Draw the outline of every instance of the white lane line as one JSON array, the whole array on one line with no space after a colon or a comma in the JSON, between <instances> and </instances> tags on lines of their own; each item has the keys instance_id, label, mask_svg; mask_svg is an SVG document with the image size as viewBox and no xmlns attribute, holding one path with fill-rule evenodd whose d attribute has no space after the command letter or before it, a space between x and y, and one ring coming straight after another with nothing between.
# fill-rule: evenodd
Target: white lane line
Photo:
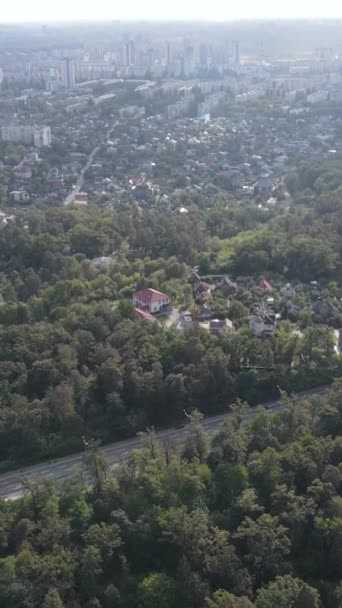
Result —
<instances>
[{"instance_id":1,"label":"white lane line","mask_svg":"<svg viewBox=\"0 0 342 608\"><path fill-rule=\"evenodd\" d=\"M79 454L59 459L54 462L47 462L29 467L24 470L18 470L0 476L0 497L3 488L9 486L13 483L17 484L20 479L24 477L31 479L39 478L45 475L54 475L58 478L68 478L73 474L72 463L79 464L82 462L82 454ZM100 449L101 453L107 454L112 458L120 458L122 450L126 450L124 454L128 453L133 449L141 447L142 443L140 439L132 438L114 445L106 446ZM204 419L203 424L205 431L212 432L218 428L231 415L228 411L226 414ZM186 434L187 426L180 429L166 430L157 432L158 439L169 438L176 438L177 443L181 442ZM297 394L297 398L304 398L309 395L314 394L323 394L329 391L329 386L301 392ZM279 402L264 403L264 407L269 411L276 411L280 410L282 406ZM253 408L253 412L246 416L246 421L257 413L257 408ZM70 473L61 477L58 469L63 472L70 467Z\"/></svg>"}]
</instances>

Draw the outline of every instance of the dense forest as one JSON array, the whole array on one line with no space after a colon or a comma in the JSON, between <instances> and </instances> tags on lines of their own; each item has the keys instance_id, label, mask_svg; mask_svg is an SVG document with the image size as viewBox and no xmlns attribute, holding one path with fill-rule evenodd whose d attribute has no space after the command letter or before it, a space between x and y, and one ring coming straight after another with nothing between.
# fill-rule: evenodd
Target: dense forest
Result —
<instances>
[{"instance_id":1,"label":"dense forest","mask_svg":"<svg viewBox=\"0 0 342 608\"><path fill-rule=\"evenodd\" d=\"M27 493L17 501L0 502L0 605L4 608L233 608L342 608L342 514L341 423L342 385L337 381L329 393L300 400L282 394L282 408L273 414L260 407L245 423L248 407L240 401L232 405L231 414L218 432L208 439L203 432L200 413L195 410L191 416L184 445L178 446L169 441L160 443L152 431L145 433L142 450L134 452L111 473L93 441L86 450L82 470L75 473L75 480L57 489L49 479L35 484L22 480Z\"/></svg>"},{"instance_id":2,"label":"dense forest","mask_svg":"<svg viewBox=\"0 0 342 608\"><path fill-rule=\"evenodd\" d=\"M278 386L291 392L330 382L341 372L341 359L334 351L333 329L342 327L341 290L342 221L339 194L332 176L335 167L314 167L310 173L304 165L288 178L290 189L299 202L287 211L281 205L266 214L256 201L228 204L218 201L206 208L187 200L188 214L183 217L174 210L161 210L127 201L113 211L96 208L30 208L20 210L0 228L0 453L3 470L12 465L60 455L81 448L81 436L108 441L131 435L152 425L159 428L182 420L184 407L208 414L221 411L238 397L255 404L279 395ZM241 288L229 311L237 331L228 335L212 336L196 324L184 333L160 324L151 325L136 318L131 298L136 289L152 287L170 295L174 306L193 306L189 276L194 265L204 274L222 272L235 277L239 275L265 276L279 285L287 281L304 284L292 313L279 309L284 320L272 339L260 340L254 336L243 320L261 303L257 290ZM311 315L304 286L312 280L322 282L323 294L335 300L335 312L330 326ZM98 256L112 256L109 272L97 272L92 263ZM215 314L220 315L222 306L218 301ZM293 333L293 321L300 331Z\"/></svg>"},{"instance_id":3,"label":"dense forest","mask_svg":"<svg viewBox=\"0 0 342 608\"><path fill-rule=\"evenodd\" d=\"M0 608L269 608L342 608L341 402L342 254L341 161L332 160L318 164L301 164L285 178L292 200L267 209L261 197L241 202L184 198L168 208L127 200L109 210L104 202L87 207L34 207L18 209L0 224L0 457L2 470L84 449L83 465L69 482L57 487L50 478L36 483L23 479L24 495L17 501L0 501ZM181 330L162 319L155 323L139 319L132 302L133 292L149 286L169 295L177 312L190 309L194 322ZM233 331L214 336L198 322L200 306L191 282L193 274L205 277L230 276L237 286L234 298L227 299L212 281L209 292L213 318L232 320ZM111 470L98 449L100 444L143 432L143 448ZM255 335L248 321L263 308L281 319L269 337ZM185 445L157 439L153 429L187 423ZM230 410L231 414L216 435L206 436L201 425L202 416ZM300 398L289 395L320 385L332 386L325 392ZM275 412L256 406L281 395L281 405ZM265 294L260 292L260 282L271 283ZM187 211L179 214L180 201ZM292 297L283 297L284 286Z\"/></svg>"}]
</instances>

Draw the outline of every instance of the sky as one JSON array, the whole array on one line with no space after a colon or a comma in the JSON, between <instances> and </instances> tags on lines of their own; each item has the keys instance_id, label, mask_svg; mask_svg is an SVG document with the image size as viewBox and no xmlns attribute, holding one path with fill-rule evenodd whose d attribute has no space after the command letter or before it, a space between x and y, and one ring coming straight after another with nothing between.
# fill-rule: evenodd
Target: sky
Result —
<instances>
[{"instance_id":1,"label":"sky","mask_svg":"<svg viewBox=\"0 0 342 608\"><path fill-rule=\"evenodd\" d=\"M200 20L223 21L240 19L289 18L342 18L342 4L341 0L229 0L129 0L125 2L116 0L15 0L11 2L5 0L1 1L0 23L15 22L94 20L110 20L114 19L131 20Z\"/></svg>"}]
</instances>

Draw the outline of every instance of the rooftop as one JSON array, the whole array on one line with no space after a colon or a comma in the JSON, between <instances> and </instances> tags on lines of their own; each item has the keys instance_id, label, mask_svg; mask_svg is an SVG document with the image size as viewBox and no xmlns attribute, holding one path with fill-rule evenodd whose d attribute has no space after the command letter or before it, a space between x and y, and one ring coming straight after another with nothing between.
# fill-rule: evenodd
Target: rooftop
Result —
<instances>
[{"instance_id":1,"label":"rooftop","mask_svg":"<svg viewBox=\"0 0 342 608\"><path fill-rule=\"evenodd\" d=\"M136 299L144 301L145 303L149 303L168 299L168 296L154 289L150 288L146 288L146 289L138 291L133 294Z\"/></svg>"}]
</instances>

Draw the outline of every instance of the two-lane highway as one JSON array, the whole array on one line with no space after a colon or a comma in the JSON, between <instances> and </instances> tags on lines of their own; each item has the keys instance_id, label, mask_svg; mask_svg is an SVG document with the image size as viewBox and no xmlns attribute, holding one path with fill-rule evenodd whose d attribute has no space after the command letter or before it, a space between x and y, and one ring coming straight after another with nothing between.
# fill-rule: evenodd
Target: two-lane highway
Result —
<instances>
[{"instance_id":1,"label":"two-lane highway","mask_svg":"<svg viewBox=\"0 0 342 608\"><path fill-rule=\"evenodd\" d=\"M23 493L21 481L24 477L32 481L47 478L52 478L58 482L62 482L71 478L75 475L75 470L81 465L84 452L77 454L61 458L52 462L50 461L0 475L0 497L6 499L13 499L18 497ZM129 439L101 447L100 450L112 467L127 458L131 451L142 446L142 440L139 436ZM186 426L178 429L173 428L160 431L156 433L161 441L171 441L178 444L183 442L188 430ZM225 420L231 416L231 412L211 417L208 417L203 420L203 428L208 434L218 430ZM306 395L323 393L329 390L327 387L322 387L299 394L302 398ZM275 411L283 406L279 401L265 404L266 410ZM246 416L246 420L256 414L256 408L252 408Z\"/></svg>"}]
</instances>

